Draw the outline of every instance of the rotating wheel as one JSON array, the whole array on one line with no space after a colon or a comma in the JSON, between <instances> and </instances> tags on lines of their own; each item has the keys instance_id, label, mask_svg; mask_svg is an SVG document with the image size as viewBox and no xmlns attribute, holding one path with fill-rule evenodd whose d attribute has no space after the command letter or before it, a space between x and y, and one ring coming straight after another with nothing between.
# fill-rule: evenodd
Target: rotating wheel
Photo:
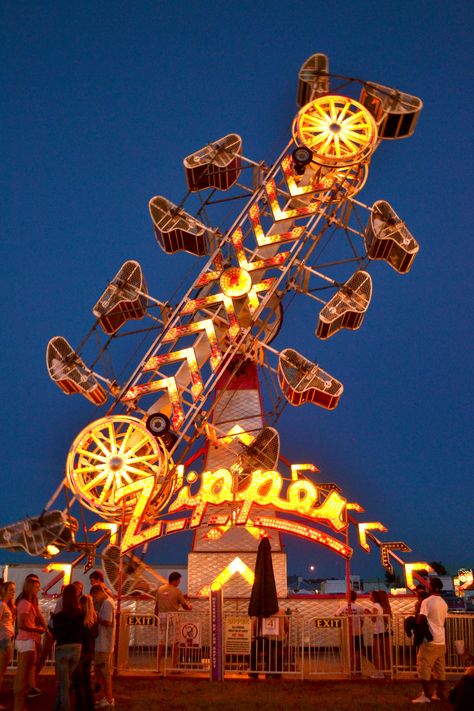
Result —
<instances>
[{"instance_id":1,"label":"rotating wheel","mask_svg":"<svg viewBox=\"0 0 474 711\"><path fill-rule=\"evenodd\" d=\"M137 482L152 475L155 479L154 499L160 498L160 491L169 488L168 474L169 468L168 455L165 447L146 429L145 424L138 419L126 416L110 416L99 419L87 427L77 436L70 449L66 465L66 475L69 486L87 508L105 518L121 519L125 506L125 516L128 517L134 509L140 490L131 494L121 501L115 502L116 491L121 487Z\"/></svg>"},{"instance_id":2,"label":"rotating wheel","mask_svg":"<svg viewBox=\"0 0 474 711\"><path fill-rule=\"evenodd\" d=\"M377 145L377 128L374 118L367 109L358 102L346 97L328 95L319 98L304 106L298 113L293 124L293 136L297 145L309 148L313 154L313 162L322 165L340 167L349 166L367 160Z\"/></svg>"}]
</instances>

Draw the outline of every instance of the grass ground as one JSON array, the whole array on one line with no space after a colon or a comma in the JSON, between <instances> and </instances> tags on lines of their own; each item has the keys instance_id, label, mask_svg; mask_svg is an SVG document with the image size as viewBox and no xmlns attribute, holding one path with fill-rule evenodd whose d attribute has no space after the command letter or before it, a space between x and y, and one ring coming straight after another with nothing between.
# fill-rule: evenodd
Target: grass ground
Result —
<instances>
[{"instance_id":1,"label":"grass ground","mask_svg":"<svg viewBox=\"0 0 474 711\"><path fill-rule=\"evenodd\" d=\"M122 677L114 681L114 692L117 708L121 711L224 711L226 706L231 711L303 711L314 709L321 711L387 711L393 709L418 708L411 705L411 699L419 694L419 686L416 682L366 681L343 682L339 681L259 680L227 680L223 682L212 682L200 679L174 678L146 678ZM40 686L46 693L42 696L28 702L28 711L50 711L53 707L55 689L53 676L40 677ZM3 691L0 695L0 703L9 709L13 709L12 678L6 678ZM434 703L436 711L446 711L452 708L448 703Z\"/></svg>"}]
</instances>

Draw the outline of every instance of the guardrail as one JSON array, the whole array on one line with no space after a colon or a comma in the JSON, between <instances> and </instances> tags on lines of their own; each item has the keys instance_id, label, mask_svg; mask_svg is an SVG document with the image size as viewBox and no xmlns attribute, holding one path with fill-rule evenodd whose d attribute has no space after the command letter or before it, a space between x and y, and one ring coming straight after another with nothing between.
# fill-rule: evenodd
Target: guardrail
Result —
<instances>
[{"instance_id":1,"label":"guardrail","mask_svg":"<svg viewBox=\"0 0 474 711\"><path fill-rule=\"evenodd\" d=\"M227 677L237 675L277 677L282 675L303 678L348 678L356 676L378 678L414 678L416 674L416 650L412 640L406 636L404 628L405 615L384 616L382 632L375 624L375 619L371 614L355 617L284 615L263 622L262 626L244 614L225 613L223 624L224 672ZM210 669L210 622L208 613L191 611L164 614L159 616L122 614L118 671L155 671L164 675L182 672L208 676ZM469 650L474 650L474 615L448 615L446 623L446 670L448 674L459 674L471 663Z\"/></svg>"},{"instance_id":2,"label":"guardrail","mask_svg":"<svg viewBox=\"0 0 474 711\"><path fill-rule=\"evenodd\" d=\"M224 610L223 623L224 674L226 678L242 676L292 677L301 679L366 677L381 678L416 678L416 649L412 639L407 637L404 625L407 613L384 617L383 633L376 630L373 615L362 615L359 619L326 615L302 614L295 610L290 614L274 618L278 623L263 621L262 626L247 616L244 605ZM168 675L178 672L207 677L210 673L211 643L209 612L203 604L199 610L155 615L150 612L151 604L135 601L121 611L118 629L117 673L156 673ZM474 615L467 613L448 614L446 622L446 671L448 675L459 675L474 662ZM54 666L54 651L45 662L47 666ZM16 668L16 653L9 668Z\"/></svg>"}]
</instances>

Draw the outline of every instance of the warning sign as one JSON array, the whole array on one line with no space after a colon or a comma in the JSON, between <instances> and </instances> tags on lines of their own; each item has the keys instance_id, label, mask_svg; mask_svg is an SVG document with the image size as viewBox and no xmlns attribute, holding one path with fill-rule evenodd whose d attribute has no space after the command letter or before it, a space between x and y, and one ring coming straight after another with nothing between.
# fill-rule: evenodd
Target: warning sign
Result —
<instances>
[{"instance_id":1,"label":"warning sign","mask_svg":"<svg viewBox=\"0 0 474 711\"><path fill-rule=\"evenodd\" d=\"M251 642L251 619L247 616L229 616L225 618L225 654L239 655L246 655L250 654Z\"/></svg>"},{"instance_id":2,"label":"warning sign","mask_svg":"<svg viewBox=\"0 0 474 711\"><path fill-rule=\"evenodd\" d=\"M180 623L177 630L177 641L180 645L187 646L201 646L201 626L199 622L194 622L191 621Z\"/></svg>"}]
</instances>

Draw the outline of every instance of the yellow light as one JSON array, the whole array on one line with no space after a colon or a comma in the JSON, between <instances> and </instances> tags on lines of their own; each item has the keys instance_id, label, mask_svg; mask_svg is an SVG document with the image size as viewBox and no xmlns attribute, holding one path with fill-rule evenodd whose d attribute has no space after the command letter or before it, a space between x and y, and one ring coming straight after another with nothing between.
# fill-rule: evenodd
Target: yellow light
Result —
<instances>
[{"instance_id":1,"label":"yellow light","mask_svg":"<svg viewBox=\"0 0 474 711\"><path fill-rule=\"evenodd\" d=\"M348 502L346 506L348 511L349 510L353 510L359 513L364 513L365 511L363 507L359 504L356 502Z\"/></svg>"},{"instance_id":2,"label":"yellow light","mask_svg":"<svg viewBox=\"0 0 474 711\"><path fill-rule=\"evenodd\" d=\"M222 355L217 343L217 339L214 325L212 319L204 319L184 326L170 328L163 338L163 343L172 341L185 336L197 333L198 332L204 330L208 339L211 351L211 355L210 362L212 370L216 370L222 359Z\"/></svg>"},{"instance_id":3,"label":"yellow light","mask_svg":"<svg viewBox=\"0 0 474 711\"><path fill-rule=\"evenodd\" d=\"M202 474L199 491L193 495L189 486L184 486L169 507L170 512L186 508L194 509L190 527L200 525L206 505L220 505L224 503L242 502L236 522L240 524L246 523L252 505L271 506L287 512L296 513L312 519L324 520L338 532L346 527L344 512L346 501L334 490L326 497L322 504L318 505L320 496L318 489L313 483L305 479L293 480L286 490L286 498L280 497L283 481L279 472L272 470L267 471L257 470L252 473L245 488L234 492L234 477L229 470L223 468L213 472L208 470Z\"/></svg>"},{"instance_id":4,"label":"yellow light","mask_svg":"<svg viewBox=\"0 0 474 711\"><path fill-rule=\"evenodd\" d=\"M235 557L232 562L221 571L211 583L211 584L204 587L198 592L198 596L207 596L210 590L219 590L231 579L234 574L238 573L251 585L253 585L254 579L254 573L239 557Z\"/></svg>"},{"instance_id":5,"label":"yellow light","mask_svg":"<svg viewBox=\"0 0 474 711\"><path fill-rule=\"evenodd\" d=\"M416 571L422 571L433 572L433 568L428 563L424 562L418 562L414 563L405 563L404 567L406 586L407 588L412 589L415 587L413 575Z\"/></svg>"},{"instance_id":6,"label":"yellow light","mask_svg":"<svg viewBox=\"0 0 474 711\"><path fill-rule=\"evenodd\" d=\"M237 424L230 429L227 433L225 437L219 438L219 442L226 444L230 444L234 439L238 439L248 446L255 440L255 436L245 431L241 426Z\"/></svg>"},{"instance_id":7,"label":"yellow light","mask_svg":"<svg viewBox=\"0 0 474 711\"><path fill-rule=\"evenodd\" d=\"M390 550L399 550L405 552L411 552L411 548L407 546L404 542L399 541L397 542L390 542L380 543L381 561L384 568L391 574L393 574L393 566L390 561ZM401 562L399 558L395 558L400 562Z\"/></svg>"},{"instance_id":8,"label":"yellow light","mask_svg":"<svg viewBox=\"0 0 474 711\"><path fill-rule=\"evenodd\" d=\"M341 541L338 540L329 535L304 525L291 521L267 517L258 517L255 522L259 526L293 534L300 537L317 542L344 557L349 559L352 555L352 549Z\"/></svg>"},{"instance_id":9,"label":"yellow light","mask_svg":"<svg viewBox=\"0 0 474 711\"><path fill-rule=\"evenodd\" d=\"M132 386L122 398L122 402L127 402L135 400L145 395L162 390L167 390L173 412L172 420L174 429L179 430L183 423L185 418L181 403L180 397L178 391L175 377L169 377L139 385Z\"/></svg>"},{"instance_id":10,"label":"yellow light","mask_svg":"<svg viewBox=\"0 0 474 711\"><path fill-rule=\"evenodd\" d=\"M311 200L307 205L292 209L281 210L278 201L278 195L275 181L272 179L265 184L265 190L267 194L274 220L277 222L281 220L293 219L299 217L304 217L316 213L320 207L320 201L315 199Z\"/></svg>"},{"instance_id":11,"label":"yellow light","mask_svg":"<svg viewBox=\"0 0 474 711\"><path fill-rule=\"evenodd\" d=\"M49 572L52 571L58 571L62 573L63 577L63 581L64 585L69 585L71 578L72 565L64 563L50 563L46 566L45 570Z\"/></svg>"},{"instance_id":12,"label":"yellow light","mask_svg":"<svg viewBox=\"0 0 474 711\"><path fill-rule=\"evenodd\" d=\"M300 226L294 227L291 231L269 236L265 236L260 220L260 210L257 204L253 204L249 211L249 215L258 246L264 246L270 244L275 244L283 242L288 242L298 240L304 233L305 228Z\"/></svg>"},{"instance_id":13,"label":"yellow light","mask_svg":"<svg viewBox=\"0 0 474 711\"><path fill-rule=\"evenodd\" d=\"M99 530L110 530L110 542L113 546L117 544L117 537L118 525L117 523L101 522L96 522L88 529L92 532Z\"/></svg>"},{"instance_id":14,"label":"yellow light","mask_svg":"<svg viewBox=\"0 0 474 711\"><path fill-rule=\"evenodd\" d=\"M53 544L50 544L46 546L46 551L49 556L54 556L58 554L59 554L60 550L57 546Z\"/></svg>"},{"instance_id":15,"label":"yellow light","mask_svg":"<svg viewBox=\"0 0 474 711\"><path fill-rule=\"evenodd\" d=\"M134 510L124 533L121 544L121 552L123 553L133 548L157 537L161 536L162 526L162 521L142 531L139 532L147 506L153 497L155 486L155 477L151 476L122 487L117 490L115 495L116 503L133 494L137 494L138 496Z\"/></svg>"},{"instance_id":16,"label":"yellow light","mask_svg":"<svg viewBox=\"0 0 474 711\"><path fill-rule=\"evenodd\" d=\"M298 473L301 471L310 471L314 473L320 471L318 467L313 464L309 463L303 464L291 464L291 477L293 481L297 481L299 477Z\"/></svg>"},{"instance_id":17,"label":"yellow light","mask_svg":"<svg viewBox=\"0 0 474 711\"><path fill-rule=\"evenodd\" d=\"M325 95L314 100L302 108L296 116L293 126L293 134L296 142L311 149L313 153L313 160L318 163L331 166L347 166L367 160L377 145L377 128L374 118L366 108L358 102L343 96Z\"/></svg>"},{"instance_id":18,"label":"yellow light","mask_svg":"<svg viewBox=\"0 0 474 711\"><path fill-rule=\"evenodd\" d=\"M359 544L365 551L370 552L370 547L367 541L366 530L376 530L384 532L388 530L384 525L379 522L367 522L365 523L358 523Z\"/></svg>"},{"instance_id":19,"label":"yellow light","mask_svg":"<svg viewBox=\"0 0 474 711\"><path fill-rule=\"evenodd\" d=\"M133 481L150 476L163 479L168 475L168 455L146 428L142 421L128 416L111 416L102 418L83 430L74 441L68 456L66 467L68 483L73 492L79 496L83 504L95 513L114 521L121 518L123 511L123 505L118 507L115 500L116 489ZM136 505L133 498L124 504L127 512Z\"/></svg>"},{"instance_id":20,"label":"yellow light","mask_svg":"<svg viewBox=\"0 0 474 711\"><path fill-rule=\"evenodd\" d=\"M231 298L240 298L246 296L252 287L252 282L249 273L244 269L240 267L232 267L223 272L219 282L222 292L227 296Z\"/></svg>"},{"instance_id":21,"label":"yellow light","mask_svg":"<svg viewBox=\"0 0 474 711\"><path fill-rule=\"evenodd\" d=\"M183 530L184 530L188 522L188 519L177 519L166 523L166 534L168 534Z\"/></svg>"}]
</instances>

